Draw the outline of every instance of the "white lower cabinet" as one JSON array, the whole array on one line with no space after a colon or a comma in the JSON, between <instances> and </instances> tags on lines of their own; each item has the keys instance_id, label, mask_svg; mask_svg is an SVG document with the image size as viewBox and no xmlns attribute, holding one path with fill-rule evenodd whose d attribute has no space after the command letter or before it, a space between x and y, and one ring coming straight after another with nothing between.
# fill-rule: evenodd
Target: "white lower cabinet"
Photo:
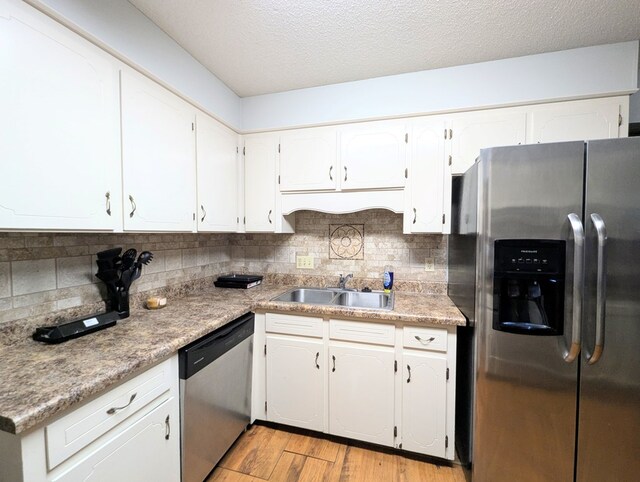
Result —
<instances>
[{"instance_id":1,"label":"white lower cabinet","mask_svg":"<svg viewBox=\"0 0 640 482\"><path fill-rule=\"evenodd\" d=\"M266 339L266 385L267 419L271 421L319 431L323 431L323 418L325 394L323 379L323 373L326 367L322 340L291 336L267 334Z\"/></svg>"},{"instance_id":2,"label":"white lower cabinet","mask_svg":"<svg viewBox=\"0 0 640 482\"><path fill-rule=\"evenodd\" d=\"M179 480L180 474L179 457L175 456L179 450L179 425L177 419L171 420L172 406L174 399L169 399L156 408L98 449L75 463L65 472L51 479L54 482L93 481L158 481L175 482Z\"/></svg>"},{"instance_id":3,"label":"white lower cabinet","mask_svg":"<svg viewBox=\"0 0 640 482\"><path fill-rule=\"evenodd\" d=\"M445 357L427 352L412 352L405 350L402 356L402 449L439 457L445 457L447 445L446 434L447 389L447 361Z\"/></svg>"},{"instance_id":4,"label":"white lower cabinet","mask_svg":"<svg viewBox=\"0 0 640 482\"><path fill-rule=\"evenodd\" d=\"M447 459L454 460L455 407L456 328L452 326L427 327L369 320L329 320L297 314L256 313L254 343L265 348L254 351L253 398L252 420L261 419Z\"/></svg>"},{"instance_id":5,"label":"white lower cabinet","mask_svg":"<svg viewBox=\"0 0 640 482\"><path fill-rule=\"evenodd\" d=\"M385 347L331 342L329 348L330 365L329 384L329 433L388 446L394 446L394 351L392 347Z\"/></svg>"},{"instance_id":6,"label":"white lower cabinet","mask_svg":"<svg viewBox=\"0 0 640 482\"><path fill-rule=\"evenodd\" d=\"M154 481L178 482L180 478L180 420L178 378L178 354L83 403L78 407L57 416L50 422L19 435L0 432L0 479L15 482L37 482L116 481L139 482Z\"/></svg>"}]
</instances>

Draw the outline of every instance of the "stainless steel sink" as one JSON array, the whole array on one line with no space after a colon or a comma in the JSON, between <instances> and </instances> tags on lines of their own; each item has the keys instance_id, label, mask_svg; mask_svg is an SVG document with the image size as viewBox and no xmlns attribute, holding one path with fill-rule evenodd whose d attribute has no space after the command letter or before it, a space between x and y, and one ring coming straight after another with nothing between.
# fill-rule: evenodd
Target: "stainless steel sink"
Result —
<instances>
[{"instance_id":1,"label":"stainless steel sink","mask_svg":"<svg viewBox=\"0 0 640 482\"><path fill-rule=\"evenodd\" d=\"M336 297L336 291L318 288L300 288L298 289L291 290L275 298L274 301L294 302L316 304L331 304L332 300Z\"/></svg>"},{"instance_id":2,"label":"stainless steel sink","mask_svg":"<svg viewBox=\"0 0 640 482\"><path fill-rule=\"evenodd\" d=\"M393 295L380 292L359 292L346 290L322 288L296 288L274 298L273 301L313 304L340 306L352 308L387 310L393 310Z\"/></svg>"},{"instance_id":3,"label":"stainless steel sink","mask_svg":"<svg viewBox=\"0 0 640 482\"><path fill-rule=\"evenodd\" d=\"M390 294L378 292L342 292L334 299L333 304L349 307L355 307L371 309L392 309L392 298Z\"/></svg>"}]
</instances>

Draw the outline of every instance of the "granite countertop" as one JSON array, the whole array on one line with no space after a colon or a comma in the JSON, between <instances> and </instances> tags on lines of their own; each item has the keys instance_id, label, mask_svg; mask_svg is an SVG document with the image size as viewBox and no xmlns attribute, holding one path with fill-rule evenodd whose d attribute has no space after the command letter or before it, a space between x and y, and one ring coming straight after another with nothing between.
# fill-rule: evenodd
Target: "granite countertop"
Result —
<instances>
[{"instance_id":1,"label":"granite countertop","mask_svg":"<svg viewBox=\"0 0 640 482\"><path fill-rule=\"evenodd\" d=\"M0 396L0 430L18 434L44 421L48 418L90 396L98 393L130 375L174 354L182 347L220 327L249 311L294 311L318 315L430 324L465 325L465 319L447 296L396 292L394 311L356 310L348 308L268 301L292 287L264 285L247 290L232 290L211 287L183 297L169 300L168 306L160 310L136 309L130 317L105 330L57 345L47 345L31 340L29 335L13 336L7 335L0 346L0 378L2 385Z\"/></svg>"}]
</instances>

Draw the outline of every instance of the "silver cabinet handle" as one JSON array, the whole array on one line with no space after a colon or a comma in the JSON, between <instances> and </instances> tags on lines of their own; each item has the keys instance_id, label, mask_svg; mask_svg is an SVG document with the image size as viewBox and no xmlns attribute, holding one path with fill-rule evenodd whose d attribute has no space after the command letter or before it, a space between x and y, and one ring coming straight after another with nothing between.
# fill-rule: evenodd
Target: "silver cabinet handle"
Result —
<instances>
[{"instance_id":1,"label":"silver cabinet handle","mask_svg":"<svg viewBox=\"0 0 640 482\"><path fill-rule=\"evenodd\" d=\"M408 374L407 383L410 383L411 379L411 369L410 365L407 365Z\"/></svg>"},{"instance_id":2,"label":"silver cabinet handle","mask_svg":"<svg viewBox=\"0 0 640 482\"><path fill-rule=\"evenodd\" d=\"M597 264L596 299L595 345L593 353L587 356L588 364L593 365L600 359L604 348L606 299L606 249L607 234L606 227L604 222L600 215L594 213L589 216L596 230L597 236Z\"/></svg>"},{"instance_id":3,"label":"silver cabinet handle","mask_svg":"<svg viewBox=\"0 0 640 482\"><path fill-rule=\"evenodd\" d=\"M206 214L207 214L205 209L203 205L201 205L201 209L203 214L202 215L201 222L203 222L206 216Z\"/></svg>"},{"instance_id":4,"label":"silver cabinet handle","mask_svg":"<svg viewBox=\"0 0 640 482\"><path fill-rule=\"evenodd\" d=\"M568 351L564 356L564 360L568 363L572 362L576 359L580 352L581 336L582 302L583 296L583 276L584 254L584 230L579 215L572 213L567 216L573 233L574 241L573 272L572 328L572 332L571 345Z\"/></svg>"},{"instance_id":5,"label":"silver cabinet handle","mask_svg":"<svg viewBox=\"0 0 640 482\"><path fill-rule=\"evenodd\" d=\"M168 414L165 420L165 440L169 440L171 432L170 421L170 417Z\"/></svg>"},{"instance_id":6,"label":"silver cabinet handle","mask_svg":"<svg viewBox=\"0 0 640 482\"><path fill-rule=\"evenodd\" d=\"M333 180L332 174L333 166L330 166L329 173L330 180Z\"/></svg>"},{"instance_id":7,"label":"silver cabinet handle","mask_svg":"<svg viewBox=\"0 0 640 482\"><path fill-rule=\"evenodd\" d=\"M413 220L413 224L416 224L417 216L417 212L416 208L413 208L414 217Z\"/></svg>"},{"instance_id":8,"label":"silver cabinet handle","mask_svg":"<svg viewBox=\"0 0 640 482\"><path fill-rule=\"evenodd\" d=\"M105 195L106 199L106 212L110 217L111 215L111 210L110 191L107 191Z\"/></svg>"},{"instance_id":9,"label":"silver cabinet handle","mask_svg":"<svg viewBox=\"0 0 640 482\"><path fill-rule=\"evenodd\" d=\"M319 353L320 352L317 352L315 358L315 365L317 369L320 369L320 367L318 363Z\"/></svg>"},{"instance_id":10,"label":"silver cabinet handle","mask_svg":"<svg viewBox=\"0 0 640 482\"><path fill-rule=\"evenodd\" d=\"M344 166L344 170L345 174L344 181L347 181L347 166Z\"/></svg>"},{"instance_id":11,"label":"silver cabinet handle","mask_svg":"<svg viewBox=\"0 0 640 482\"><path fill-rule=\"evenodd\" d=\"M132 195L129 195L129 199L131 203L132 207L132 211L130 213L130 218L132 218L137 208L136 204Z\"/></svg>"},{"instance_id":12,"label":"silver cabinet handle","mask_svg":"<svg viewBox=\"0 0 640 482\"><path fill-rule=\"evenodd\" d=\"M131 396L128 403L126 405L119 407L112 407L105 412L110 415L114 414L119 411L126 408L131 405L132 401L133 402L137 395L137 393L135 393L131 395Z\"/></svg>"},{"instance_id":13,"label":"silver cabinet handle","mask_svg":"<svg viewBox=\"0 0 640 482\"><path fill-rule=\"evenodd\" d=\"M336 369L335 364L336 359L334 355L332 355L332 361L333 363L332 372L335 372Z\"/></svg>"},{"instance_id":14,"label":"silver cabinet handle","mask_svg":"<svg viewBox=\"0 0 640 482\"><path fill-rule=\"evenodd\" d=\"M268 217L269 224L272 224L271 216L272 212L272 210L269 210Z\"/></svg>"},{"instance_id":15,"label":"silver cabinet handle","mask_svg":"<svg viewBox=\"0 0 640 482\"><path fill-rule=\"evenodd\" d=\"M426 340L423 340L420 336L416 335L415 338L418 341L424 345L428 344L436 339L434 338L436 337L431 337Z\"/></svg>"}]
</instances>

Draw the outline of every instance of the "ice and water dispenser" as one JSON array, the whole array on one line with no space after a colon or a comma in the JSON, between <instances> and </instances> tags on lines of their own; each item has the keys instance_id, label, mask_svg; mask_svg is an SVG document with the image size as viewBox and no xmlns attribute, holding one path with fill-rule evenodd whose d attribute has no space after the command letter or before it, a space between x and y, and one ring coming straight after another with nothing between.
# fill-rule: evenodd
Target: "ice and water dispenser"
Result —
<instances>
[{"instance_id":1,"label":"ice and water dispenser","mask_svg":"<svg viewBox=\"0 0 640 482\"><path fill-rule=\"evenodd\" d=\"M528 335L563 335L563 330L565 279L565 240L496 240L495 245L494 270L494 295L493 326L495 330Z\"/></svg>"}]
</instances>

